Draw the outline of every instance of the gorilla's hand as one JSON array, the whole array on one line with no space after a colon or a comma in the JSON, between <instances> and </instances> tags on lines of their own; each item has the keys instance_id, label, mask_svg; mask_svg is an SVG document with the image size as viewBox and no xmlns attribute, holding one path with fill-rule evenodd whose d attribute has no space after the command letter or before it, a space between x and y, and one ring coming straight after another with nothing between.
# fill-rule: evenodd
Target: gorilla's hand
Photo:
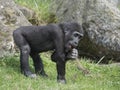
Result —
<instances>
[{"instance_id":1,"label":"gorilla's hand","mask_svg":"<svg viewBox=\"0 0 120 90\"><path fill-rule=\"evenodd\" d=\"M78 57L78 50L74 48L75 49L71 49L73 50L67 54L67 59L77 59Z\"/></svg>"}]
</instances>

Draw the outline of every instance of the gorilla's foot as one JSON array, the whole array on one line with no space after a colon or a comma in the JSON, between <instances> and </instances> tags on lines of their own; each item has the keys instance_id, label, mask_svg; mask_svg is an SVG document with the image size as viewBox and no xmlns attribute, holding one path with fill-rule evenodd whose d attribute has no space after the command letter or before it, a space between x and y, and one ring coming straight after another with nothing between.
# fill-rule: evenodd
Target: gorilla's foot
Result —
<instances>
[{"instance_id":1,"label":"gorilla's foot","mask_svg":"<svg viewBox=\"0 0 120 90\"><path fill-rule=\"evenodd\" d=\"M33 78L36 78L37 77L36 74L32 74L27 77Z\"/></svg>"},{"instance_id":2,"label":"gorilla's foot","mask_svg":"<svg viewBox=\"0 0 120 90\"><path fill-rule=\"evenodd\" d=\"M48 76L45 72L41 72L40 75L44 77L48 77Z\"/></svg>"},{"instance_id":3,"label":"gorilla's foot","mask_svg":"<svg viewBox=\"0 0 120 90\"><path fill-rule=\"evenodd\" d=\"M36 74L31 73L33 72L28 71L24 71L22 72L26 77L35 78L37 77Z\"/></svg>"},{"instance_id":4,"label":"gorilla's foot","mask_svg":"<svg viewBox=\"0 0 120 90\"><path fill-rule=\"evenodd\" d=\"M45 73L43 74L39 74L44 77L48 77L49 76Z\"/></svg>"},{"instance_id":5,"label":"gorilla's foot","mask_svg":"<svg viewBox=\"0 0 120 90\"><path fill-rule=\"evenodd\" d=\"M62 79L58 79L60 80L57 80L57 82L62 84L66 84L66 80Z\"/></svg>"},{"instance_id":6,"label":"gorilla's foot","mask_svg":"<svg viewBox=\"0 0 120 90\"><path fill-rule=\"evenodd\" d=\"M49 76L45 73L44 69L43 71L36 71L36 74L41 76L43 77L47 77Z\"/></svg>"}]
</instances>

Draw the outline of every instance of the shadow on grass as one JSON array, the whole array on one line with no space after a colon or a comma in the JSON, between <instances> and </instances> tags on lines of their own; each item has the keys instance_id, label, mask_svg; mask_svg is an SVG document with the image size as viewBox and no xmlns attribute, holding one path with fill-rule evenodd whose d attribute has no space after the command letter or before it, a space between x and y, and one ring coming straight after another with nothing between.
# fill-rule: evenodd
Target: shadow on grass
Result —
<instances>
[{"instance_id":1,"label":"shadow on grass","mask_svg":"<svg viewBox=\"0 0 120 90\"><path fill-rule=\"evenodd\" d=\"M0 67L12 69L16 72L20 73L20 64L19 57L15 56L8 56L10 57L6 57L0 58Z\"/></svg>"},{"instance_id":2,"label":"shadow on grass","mask_svg":"<svg viewBox=\"0 0 120 90\"><path fill-rule=\"evenodd\" d=\"M0 67L12 69L14 71L18 73L21 73L20 66L20 60L19 55L17 56L11 56L0 58ZM31 71L34 72L33 62L32 62L31 58L29 58L29 62Z\"/></svg>"}]
</instances>

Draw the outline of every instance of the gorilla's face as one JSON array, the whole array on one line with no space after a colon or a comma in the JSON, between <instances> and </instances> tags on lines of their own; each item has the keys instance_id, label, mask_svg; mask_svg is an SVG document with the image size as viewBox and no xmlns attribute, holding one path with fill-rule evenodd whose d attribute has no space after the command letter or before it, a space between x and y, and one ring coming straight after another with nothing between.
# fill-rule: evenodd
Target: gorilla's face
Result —
<instances>
[{"instance_id":1,"label":"gorilla's face","mask_svg":"<svg viewBox=\"0 0 120 90\"><path fill-rule=\"evenodd\" d=\"M73 59L79 58L78 57L78 50L75 48L78 46L79 42L82 38L84 33L82 27L82 26L77 23L65 23L60 25L64 32L64 36L65 34L64 38L65 52L66 56L66 60Z\"/></svg>"},{"instance_id":2,"label":"gorilla's face","mask_svg":"<svg viewBox=\"0 0 120 90\"><path fill-rule=\"evenodd\" d=\"M83 36L83 34L81 34L81 33L77 31L74 31L70 33L66 33L66 39L65 43L66 41L65 45L65 49L67 50L65 50L66 52L70 51L78 46L80 40Z\"/></svg>"},{"instance_id":3,"label":"gorilla's face","mask_svg":"<svg viewBox=\"0 0 120 90\"><path fill-rule=\"evenodd\" d=\"M61 25L63 26L62 27L64 31L65 35L65 40L64 38L65 44L65 52L68 52L77 47L81 38L83 37L83 31L82 26L81 26L77 23L65 23Z\"/></svg>"}]
</instances>

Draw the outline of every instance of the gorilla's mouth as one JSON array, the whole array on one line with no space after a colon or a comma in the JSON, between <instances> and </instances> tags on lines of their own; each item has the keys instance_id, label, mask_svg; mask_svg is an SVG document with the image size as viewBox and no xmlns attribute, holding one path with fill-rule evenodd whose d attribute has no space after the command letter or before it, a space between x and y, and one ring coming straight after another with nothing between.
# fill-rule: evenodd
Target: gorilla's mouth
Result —
<instances>
[{"instance_id":1,"label":"gorilla's mouth","mask_svg":"<svg viewBox=\"0 0 120 90\"><path fill-rule=\"evenodd\" d=\"M76 48L77 46L71 43L68 43L66 46L66 50L65 51L67 52L71 51L71 50Z\"/></svg>"},{"instance_id":2,"label":"gorilla's mouth","mask_svg":"<svg viewBox=\"0 0 120 90\"><path fill-rule=\"evenodd\" d=\"M66 48L68 49L68 51L72 49L73 48L72 45L68 44Z\"/></svg>"},{"instance_id":3,"label":"gorilla's mouth","mask_svg":"<svg viewBox=\"0 0 120 90\"><path fill-rule=\"evenodd\" d=\"M68 48L71 49L73 48L72 45L68 45Z\"/></svg>"},{"instance_id":4,"label":"gorilla's mouth","mask_svg":"<svg viewBox=\"0 0 120 90\"><path fill-rule=\"evenodd\" d=\"M76 48L76 46L72 44L69 44L68 47L68 51L72 51L71 50Z\"/></svg>"},{"instance_id":5,"label":"gorilla's mouth","mask_svg":"<svg viewBox=\"0 0 120 90\"><path fill-rule=\"evenodd\" d=\"M73 44L69 44L69 48L73 49L77 47L77 46Z\"/></svg>"}]
</instances>

